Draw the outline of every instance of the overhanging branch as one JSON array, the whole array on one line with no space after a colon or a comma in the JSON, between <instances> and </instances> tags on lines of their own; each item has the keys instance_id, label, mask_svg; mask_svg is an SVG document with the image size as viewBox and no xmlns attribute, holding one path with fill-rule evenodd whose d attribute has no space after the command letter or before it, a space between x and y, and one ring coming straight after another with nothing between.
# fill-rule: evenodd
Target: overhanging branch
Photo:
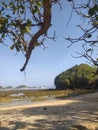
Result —
<instances>
[{"instance_id":1,"label":"overhanging branch","mask_svg":"<svg viewBox=\"0 0 98 130\"><path fill-rule=\"evenodd\" d=\"M36 32L34 36L33 35L29 44L27 53L26 54L26 60L23 66L23 67L19 70L24 71L28 63L31 56L32 52L35 47L35 43L37 42L38 38L44 34L46 34L48 30L51 25L51 13L52 1L50 0L43 0L43 13L44 11L43 15L44 19L40 26L40 29Z\"/></svg>"}]
</instances>

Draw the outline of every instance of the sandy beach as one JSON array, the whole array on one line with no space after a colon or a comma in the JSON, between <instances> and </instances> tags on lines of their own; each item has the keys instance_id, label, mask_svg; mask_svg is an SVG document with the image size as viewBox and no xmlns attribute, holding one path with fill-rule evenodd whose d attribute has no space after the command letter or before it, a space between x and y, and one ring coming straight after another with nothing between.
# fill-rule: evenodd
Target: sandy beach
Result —
<instances>
[{"instance_id":1,"label":"sandy beach","mask_svg":"<svg viewBox=\"0 0 98 130\"><path fill-rule=\"evenodd\" d=\"M97 92L95 93L87 94L79 96L72 97L64 99L59 99L47 101L40 102L28 104L20 105L5 107L0 107L0 130L98 130L98 94Z\"/></svg>"}]
</instances>

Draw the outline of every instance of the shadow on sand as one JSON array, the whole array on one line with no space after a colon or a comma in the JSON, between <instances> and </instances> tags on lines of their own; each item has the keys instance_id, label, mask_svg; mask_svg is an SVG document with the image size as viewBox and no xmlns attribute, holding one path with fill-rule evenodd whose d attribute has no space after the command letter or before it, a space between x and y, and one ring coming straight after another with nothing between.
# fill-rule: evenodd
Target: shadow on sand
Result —
<instances>
[{"instance_id":1,"label":"shadow on sand","mask_svg":"<svg viewBox=\"0 0 98 130\"><path fill-rule=\"evenodd\" d=\"M47 106L36 107L28 108L17 110L16 109L12 110L4 111L0 111L0 115L2 116L2 120L0 117L0 130L98 130L98 102L97 100L95 101L84 98L77 98L77 102L74 102L74 97L73 99L73 103L66 104L62 105L50 106L47 105Z\"/></svg>"}]
</instances>

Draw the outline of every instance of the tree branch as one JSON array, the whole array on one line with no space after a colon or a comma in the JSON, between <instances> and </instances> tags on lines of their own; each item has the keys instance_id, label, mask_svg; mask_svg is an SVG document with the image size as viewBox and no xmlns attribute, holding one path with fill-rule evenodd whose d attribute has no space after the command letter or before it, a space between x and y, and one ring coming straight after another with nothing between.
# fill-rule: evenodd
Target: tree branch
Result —
<instances>
[{"instance_id":1,"label":"tree branch","mask_svg":"<svg viewBox=\"0 0 98 130\"><path fill-rule=\"evenodd\" d=\"M35 47L35 43L37 42L38 38L44 34L46 34L46 33L51 25L51 11L52 1L50 0L45 1L47 0L43 0L43 6L44 12L43 17L44 15L44 19L43 23L41 23L39 31L37 31L33 37L32 37L28 47L28 50L26 54L26 60L23 66L23 67L19 70L24 71L28 63L31 56L32 52Z\"/></svg>"}]
</instances>

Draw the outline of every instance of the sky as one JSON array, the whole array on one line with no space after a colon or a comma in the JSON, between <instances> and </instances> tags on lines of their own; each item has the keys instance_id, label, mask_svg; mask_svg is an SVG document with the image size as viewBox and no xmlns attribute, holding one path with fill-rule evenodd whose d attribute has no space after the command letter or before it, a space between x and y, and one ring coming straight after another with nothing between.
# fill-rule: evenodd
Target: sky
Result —
<instances>
[{"instance_id":1,"label":"sky","mask_svg":"<svg viewBox=\"0 0 98 130\"><path fill-rule=\"evenodd\" d=\"M16 87L20 85L26 85L32 87L37 87L44 86L49 88L52 87L54 88L54 80L57 75L70 68L77 64L86 63L87 63L86 59L82 58L74 58L70 55L76 55L76 52L80 52L81 50L81 44L76 43L74 44L69 48L68 47L69 43L63 38L72 35L70 36L76 37L80 35L81 33L79 29L76 29L75 25L79 24L80 20L74 13L68 25L67 24L70 14L71 11L69 3L66 2L66 3L61 4L63 5L63 9L61 11L59 7L60 6L54 5L52 11L53 11L52 18L52 26L49 30L51 31L51 36L55 30L56 32L56 37L57 35L56 41L51 40L47 40L45 44L45 46L47 46L48 47L44 50L42 46L37 47L35 50L33 50L31 58L27 67L25 71L26 72L20 72L20 68L21 68L25 61L25 57L21 53L17 54L9 49L9 46L5 46L1 44L0 47L0 86L7 87L7 86L11 86ZM9 45L10 40L7 40L7 45ZM82 20L81 23L83 22Z\"/></svg>"}]
</instances>

